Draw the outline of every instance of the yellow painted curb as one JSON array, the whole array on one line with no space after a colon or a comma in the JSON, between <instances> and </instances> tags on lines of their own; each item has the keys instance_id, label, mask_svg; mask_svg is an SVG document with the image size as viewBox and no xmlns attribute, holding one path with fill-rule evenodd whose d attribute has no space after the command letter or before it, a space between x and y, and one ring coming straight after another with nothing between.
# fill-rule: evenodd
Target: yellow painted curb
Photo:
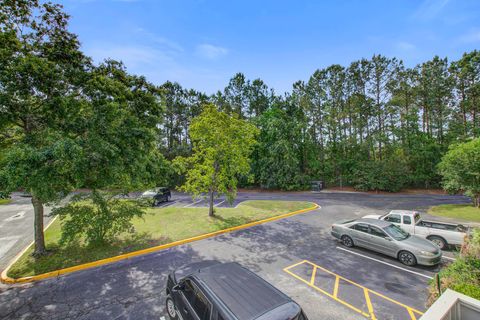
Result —
<instances>
[{"instance_id":1,"label":"yellow painted curb","mask_svg":"<svg viewBox=\"0 0 480 320\"><path fill-rule=\"evenodd\" d=\"M17 255L1 274L0 281L7 284L23 283L36 281L59 276L77 271L95 267L111 263L154 252L159 251L176 246L208 238L238 230L281 219L306 212L314 210L320 207L317 203L312 207L295 211L281 215L241 225L189 238L173 242L166 244L144 249L120 255L91 262L75 266L57 270L33 276L17 278L10 278L7 274L12 265L17 261L30 246L30 245L21 252L21 254Z\"/></svg>"}]
</instances>

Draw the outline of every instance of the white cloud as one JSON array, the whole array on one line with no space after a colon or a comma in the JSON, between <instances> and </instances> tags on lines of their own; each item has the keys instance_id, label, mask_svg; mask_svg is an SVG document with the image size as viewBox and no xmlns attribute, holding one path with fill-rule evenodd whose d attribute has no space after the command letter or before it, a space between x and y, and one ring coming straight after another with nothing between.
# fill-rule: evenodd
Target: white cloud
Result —
<instances>
[{"instance_id":1,"label":"white cloud","mask_svg":"<svg viewBox=\"0 0 480 320\"><path fill-rule=\"evenodd\" d=\"M197 64L192 66L182 61L181 56L172 55L167 51L151 46L145 46L123 45L116 43L105 43L101 42L94 45L85 47L85 53L93 58L97 64L108 58L116 59L123 62L129 72L138 75L143 75L150 81L155 84L159 85L168 80L172 81L176 81L187 88L193 87L194 89L200 83L206 86L204 90L209 93L212 93L222 86L231 74L215 69L211 69L200 66Z\"/></svg>"},{"instance_id":2,"label":"white cloud","mask_svg":"<svg viewBox=\"0 0 480 320\"><path fill-rule=\"evenodd\" d=\"M428 20L433 18L437 16L444 8L449 2L451 0L424 0L414 13L412 17L423 20Z\"/></svg>"},{"instance_id":3,"label":"white cloud","mask_svg":"<svg viewBox=\"0 0 480 320\"><path fill-rule=\"evenodd\" d=\"M409 42L403 41L398 41L395 45L397 48L403 51L410 51L415 49L416 47L415 45Z\"/></svg>"},{"instance_id":4,"label":"white cloud","mask_svg":"<svg viewBox=\"0 0 480 320\"><path fill-rule=\"evenodd\" d=\"M196 47L196 54L201 57L206 59L213 60L214 60L226 55L228 53L228 49L222 47L209 44L201 44Z\"/></svg>"},{"instance_id":5,"label":"white cloud","mask_svg":"<svg viewBox=\"0 0 480 320\"><path fill-rule=\"evenodd\" d=\"M465 34L460 37L460 41L464 43L475 43L480 42L480 30L474 30L467 33Z\"/></svg>"},{"instance_id":6,"label":"white cloud","mask_svg":"<svg viewBox=\"0 0 480 320\"><path fill-rule=\"evenodd\" d=\"M95 62L100 62L109 58L121 61L123 61L126 66L130 68L135 68L158 61L173 61L170 57L161 51L145 46L124 46L108 44L103 44L103 45L86 48L86 54L92 56Z\"/></svg>"},{"instance_id":7,"label":"white cloud","mask_svg":"<svg viewBox=\"0 0 480 320\"><path fill-rule=\"evenodd\" d=\"M175 42L165 37L156 35L156 34L146 30L140 27L137 28L133 30L135 31L135 32L144 37L151 42L161 46L163 48L167 49L173 53L176 52L183 52L184 50L182 46Z\"/></svg>"}]
</instances>

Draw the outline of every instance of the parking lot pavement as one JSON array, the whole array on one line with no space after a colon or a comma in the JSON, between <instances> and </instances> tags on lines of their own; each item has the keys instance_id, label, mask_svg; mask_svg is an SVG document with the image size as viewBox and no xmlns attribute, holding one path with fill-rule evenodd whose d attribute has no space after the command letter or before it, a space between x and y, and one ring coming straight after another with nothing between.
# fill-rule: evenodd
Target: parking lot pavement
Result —
<instances>
[{"instance_id":1,"label":"parking lot pavement","mask_svg":"<svg viewBox=\"0 0 480 320\"><path fill-rule=\"evenodd\" d=\"M376 319L413 319L426 309L425 304L429 279L439 268L405 267L394 259L356 248L346 250L329 235L331 225L334 221L348 217L360 217L368 213L381 213L393 208L420 209L439 203L457 203L469 200L458 197L428 196L374 196L358 194L336 195L285 194L262 194L257 198L273 197L279 200L311 200L321 205L321 209L231 233L199 241L158 252L36 283L11 287L0 293L0 319L34 318L39 319L144 319L159 318L166 315L164 306L166 277L173 269L188 263L209 259L224 261L236 261L263 277L298 302L304 309L310 319L364 319L373 313ZM254 194L241 194L239 200L252 199ZM335 283L338 275L339 280L335 296ZM315 276L312 284L312 273L316 266Z\"/></svg>"},{"instance_id":2,"label":"parking lot pavement","mask_svg":"<svg viewBox=\"0 0 480 320\"><path fill-rule=\"evenodd\" d=\"M9 261L15 257L19 252L33 240L33 208L31 202L31 198L19 196L18 194L12 195L12 203L5 205L0 205L0 272L8 265ZM50 221L50 217L46 216L45 219L45 225ZM49 214L49 208L45 208L45 215Z\"/></svg>"},{"instance_id":3,"label":"parking lot pavement","mask_svg":"<svg viewBox=\"0 0 480 320\"><path fill-rule=\"evenodd\" d=\"M157 206L158 208L172 206L176 207L191 208L198 208L202 207L205 208L209 206L208 200L202 199L204 198L198 199L193 199L190 197L187 198L183 197L178 197L173 196L171 201L162 203ZM231 204L224 198L219 198L214 200L214 207L235 207L239 202L235 202Z\"/></svg>"}]
</instances>

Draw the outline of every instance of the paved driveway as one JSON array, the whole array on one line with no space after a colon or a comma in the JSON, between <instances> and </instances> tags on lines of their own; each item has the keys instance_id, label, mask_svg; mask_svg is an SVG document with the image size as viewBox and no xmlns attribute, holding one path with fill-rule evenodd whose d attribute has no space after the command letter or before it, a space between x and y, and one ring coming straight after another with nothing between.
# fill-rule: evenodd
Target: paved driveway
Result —
<instances>
[{"instance_id":1,"label":"paved driveway","mask_svg":"<svg viewBox=\"0 0 480 320\"><path fill-rule=\"evenodd\" d=\"M0 205L0 272L8 265L9 261L15 257L26 246L33 241L33 222L34 218L33 211L33 207L31 203L31 198L27 197L21 197L19 193L12 194L12 203L5 205ZM45 225L50 221L50 217L46 216L45 219ZM45 215L49 214L49 208L45 208Z\"/></svg>"},{"instance_id":2,"label":"paved driveway","mask_svg":"<svg viewBox=\"0 0 480 320\"><path fill-rule=\"evenodd\" d=\"M322 209L232 233L180 246L163 251L33 284L5 288L0 295L0 319L160 319L166 316L164 308L166 276L173 269L187 263L208 259L217 259L221 261L236 261L257 273L289 295L303 307L310 319L363 319L373 311L377 319L411 319L424 311L428 281L440 268L405 267L393 259L358 249L344 249L329 234L331 223L341 218L362 216L368 213L381 213L391 209L414 209L421 210L435 204L468 202L467 198L450 196L390 195L379 195L348 193L241 193L237 202L248 199L309 200L320 204Z\"/></svg>"}]
</instances>

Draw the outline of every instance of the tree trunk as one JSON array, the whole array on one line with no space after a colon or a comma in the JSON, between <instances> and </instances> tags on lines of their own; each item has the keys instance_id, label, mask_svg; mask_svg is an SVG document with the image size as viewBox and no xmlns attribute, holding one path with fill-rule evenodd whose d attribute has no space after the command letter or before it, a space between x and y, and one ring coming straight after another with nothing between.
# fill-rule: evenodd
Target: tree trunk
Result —
<instances>
[{"instance_id":1,"label":"tree trunk","mask_svg":"<svg viewBox=\"0 0 480 320\"><path fill-rule=\"evenodd\" d=\"M44 210L43 203L39 199L32 195L32 204L34 208L34 249L33 256L39 256L44 255L46 252L44 237Z\"/></svg>"},{"instance_id":2,"label":"tree trunk","mask_svg":"<svg viewBox=\"0 0 480 320\"><path fill-rule=\"evenodd\" d=\"M210 190L209 199L210 197L209 202L209 216L212 217L214 216L214 194L213 190Z\"/></svg>"}]
</instances>

